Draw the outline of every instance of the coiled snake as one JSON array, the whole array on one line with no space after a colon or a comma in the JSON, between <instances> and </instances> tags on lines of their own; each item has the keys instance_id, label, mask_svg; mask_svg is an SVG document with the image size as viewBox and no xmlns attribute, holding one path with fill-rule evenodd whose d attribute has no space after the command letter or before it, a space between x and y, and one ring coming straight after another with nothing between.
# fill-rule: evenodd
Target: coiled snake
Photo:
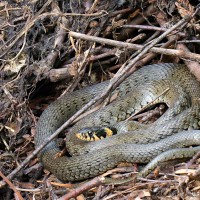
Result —
<instances>
[{"instance_id":1,"label":"coiled snake","mask_svg":"<svg viewBox=\"0 0 200 200\"><path fill-rule=\"evenodd\" d=\"M200 150L200 131L190 131L193 129L198 130L200 127L200 112L198 100L200 96L200 84L184 65L165 64L157 64L146 66L140 69L120 84L120 86L112 93L118 96L117 100L82 119L73 126L71 132L67 136L67 145L69 152L74 156L70 157L65 156L61 157L56 156L60 151L55 140L51 142L39 153L39 158L45 167L63 181L74 181L81 180L96 176L114 167L121 162L146 163L155 158L152 164L147 165L141 175L146 175L157 163L158 159L162 161L178 157L190 157ZM40 118L37 125L35 140L36 147L39 145L80 108L101 92L108 85L108 81L92 86L67 94L51 104L43 113ZM133 122L125 121L129 116L137 112L146 105L154 100L154 104L161 102L166 103L169 108L157 121L144 127ZM75 133L84 127L101 126L111 125L116 128L120 134L94 142L90 142L82 141L75 137ZM197 147L191 148L182 148L191 145L197 145Z\"/></svg>"}]
</instances>

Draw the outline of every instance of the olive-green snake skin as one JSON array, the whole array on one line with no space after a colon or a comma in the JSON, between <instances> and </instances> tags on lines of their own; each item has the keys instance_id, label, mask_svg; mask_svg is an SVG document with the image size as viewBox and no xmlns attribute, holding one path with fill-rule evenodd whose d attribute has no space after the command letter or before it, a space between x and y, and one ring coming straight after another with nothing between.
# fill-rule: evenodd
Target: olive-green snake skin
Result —
<instances>
[{"instance_id":1,"label":"olive-green snake skin","mask_svg":"<svg viewBox=\"0 0 200 200\"><path fill-rule=\"evenodd\" d=\"M166 64L155 64L141 68L120 84L120 85L112 94L118 98L108 105L82 119L73 126L71 131L67 136L67 147L72 157L63 156L63 157L56 156L60 151L55 140L51 142L43 149L39 155L40 160L46 169L50 171L63 181L74 181L81 180L93 177L103 173L113 168L121 162L146 163L155 158L141 173L142 176L146 175L161 161L181 157L190 157L200 150L200 131L197 130L200 128L200 106L198 102L200 95L200 84L184 65ZM108 82L104 82L65 95L53 103L44 111L39 120L37 126L35 140L36 147L40 145L47 138L70 117L85 104L93 98L101 93L108 84ZM139 125L135 122L127 121L123 122L131 115L138 112L142 107L155 100L153 104L162 102L166 103L169 108L157 121L149 125ZM92 142L82 141L75 137L75 133L79 130L85 127L100 126L105 126L110 125L117 128L119 134L98 141ZM189 148L182 148L196 144L197 147Z\"/></svg>"}]
</instances>

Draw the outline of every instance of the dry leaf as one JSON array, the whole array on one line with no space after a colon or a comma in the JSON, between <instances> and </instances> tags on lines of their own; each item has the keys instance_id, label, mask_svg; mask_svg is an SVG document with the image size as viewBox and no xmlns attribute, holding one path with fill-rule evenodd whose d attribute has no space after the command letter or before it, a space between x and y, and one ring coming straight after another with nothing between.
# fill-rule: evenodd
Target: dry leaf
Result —
<instances>
[{"instance_id":1,"label":"dry leaf","mask_svg":"<svg viewBox=\"0 0 200 200\"><path fill-rule=\"evenodd\" d=\"M176 8L177 6L178 11L182 18L183 18L188 15L192 15L194 12L194 7L190 4L188 0L177 0L177 2L175 2Z\"/></svg>"},{"instance_id":2,"label":"dry leaf","mask_svg":"<svg viewBox=\"0 0 200 200\"><path fill-rule=\"evenodd\" d=\"M25 66L26 60L26 55L22 53L16 58L17 59L12 60L7 64L4 66L4 71L9 71L13 73L18 73L21 69L21 68Z\"/></svg>"}]
</instances>

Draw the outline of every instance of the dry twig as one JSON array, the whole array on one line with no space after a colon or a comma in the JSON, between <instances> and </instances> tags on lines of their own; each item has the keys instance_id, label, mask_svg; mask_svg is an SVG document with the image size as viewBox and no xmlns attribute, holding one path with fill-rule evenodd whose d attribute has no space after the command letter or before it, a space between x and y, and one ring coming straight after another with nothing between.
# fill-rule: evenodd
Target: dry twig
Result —
<instances>
[{"instance_id":1,"label":"dry twig","mask_svg":"<svg viewBox=\"0 0 200 200\"><path fill-rule=\"evenodd\" d=\"M20 193L11 182L12 181L8 180L9 179L5 176L4 176L2 172L0 170L0 175L2 178L10 187L14 192L19 200L24 200L24 199L21 195Z\"/></svg>"},{"instance_id":2,"label":"dry twig","mask_svg":"<svg viewBox=\"0 0 200 200\"><path fill-rule=\"evenodd\" d=\"M144 46L140 45L123 42L107 39L93 36L85 35L87 34L78 33L70 31L69 33L71 37L77 38L89 41L101 43L103 45L107 44L108 45L115 46L119 48L129 49L136 50L140 50L144 48ZM200 61L200 55L198 54L182 51L178 50L161 48L155 47L154 47L149 50L149 51L154 53L167 55L180 57L181 58L187 59ZM167 36L168 32L167 34L164 36Z\"/></svg>"}]
</instances>

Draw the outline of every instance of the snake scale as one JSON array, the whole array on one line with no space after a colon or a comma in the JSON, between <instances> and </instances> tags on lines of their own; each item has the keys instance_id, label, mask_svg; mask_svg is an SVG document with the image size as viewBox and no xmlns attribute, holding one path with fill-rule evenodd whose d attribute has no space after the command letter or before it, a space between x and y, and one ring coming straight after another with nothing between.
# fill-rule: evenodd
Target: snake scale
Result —
<instances>
[{"instance_id":1,"label":"snake scale","mask_svg":"<svg viewBox=\"0 0 200 200\"><path fill-rule=\"evenodd\" d=\"M179 157L190 157L200 150L200 131L197 130L200 128L200 107L198 101L200 94L200 84L184 65L165 63L145 66L138 70L121 83L112 94L117 95L117 99L108 105L90 114L75 124L71 129L70 133L66 135L67 140L66 145L72 157L63 156L59 158L57 155L60 151L55 140L51 141L38 155L39 159L45 167L63 181L77 181L93 177L103 173L108 170L113 168L121 162L143 163L147 163L153 159L140 174L143 176L148 174L150 170L157 165L159 161L163 161ZM51 104L42 114L37 124L36 130L35 143L37 147L79 109L102 91L110 83L106 81L65 95ZM149 125L139 125L135 122L129 121L125 121L128 117L135 113L152 101L155 104L165 102L169 108L157 121ZM108 125L115 127L119 133L108 138L93 142L82 141L75 136L76 132L84 127L103 126ZM193 145L197 147L189 148L184 148Z\"/></svg>"}]
</instances>

